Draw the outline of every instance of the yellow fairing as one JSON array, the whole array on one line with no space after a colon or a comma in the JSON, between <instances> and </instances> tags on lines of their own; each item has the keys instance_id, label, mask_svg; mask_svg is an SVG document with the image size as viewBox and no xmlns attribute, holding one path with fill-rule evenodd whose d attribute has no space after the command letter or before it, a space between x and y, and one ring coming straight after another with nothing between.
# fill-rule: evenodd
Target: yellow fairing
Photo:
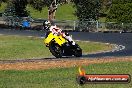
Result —
<instances>
[{"instance_id":1,"label":"yellow fairing","mask_svg":"<svg viewBox=\"0 0 132 88\"><path fill-rule=\"evenodd\" d=\"M56 43L60 45L60 46L66 42L65 37L64 39L61 35L57 36L58 35L53 35L51 32L46 39L44 41L45 44L48 45L49 45L50 42L54 39Z\"/></svg>"}]
</instances>

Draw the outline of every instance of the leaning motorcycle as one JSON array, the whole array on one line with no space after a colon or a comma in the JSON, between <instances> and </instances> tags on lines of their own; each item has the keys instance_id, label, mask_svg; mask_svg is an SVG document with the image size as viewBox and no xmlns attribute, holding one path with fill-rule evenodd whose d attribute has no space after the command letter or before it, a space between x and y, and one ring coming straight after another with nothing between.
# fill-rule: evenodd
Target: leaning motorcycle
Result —
<instances>
[{"instance_id":1,"label":"leaning motorcycle","mask_svg":"<svg viewBox=\"0 0 132 88\"><path fill-rule=\"evenodd\" d=\"M82 55L82 50L78 44L72 45L71 42L67 41L64 37L61 36L63 35L54 35L54 34L50 32L46 38L44 39L44 43L49 49L53 56L57 57L55 58L60 58L64 56L73 56L74 55L76 57L81 57Z\"/></svg>"}]
</instances>

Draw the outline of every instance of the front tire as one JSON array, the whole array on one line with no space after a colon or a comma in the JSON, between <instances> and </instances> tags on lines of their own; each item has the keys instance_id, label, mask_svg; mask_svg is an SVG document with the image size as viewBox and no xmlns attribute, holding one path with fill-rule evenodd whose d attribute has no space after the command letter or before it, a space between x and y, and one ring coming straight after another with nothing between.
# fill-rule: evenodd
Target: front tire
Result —
<instances>
[{"instance_id":1,"label":"front tire","mask_svg":"<svg viewBox=\"0 0 132 88\"><path fill-rule=\"evenodd\" d=\"M53 56L55 56L57 58L61 58L63 54L62 55L62 50L60 46L59 45L55 43L51 43L49 46L49 49Z\"/></svg>"}]
</instances>

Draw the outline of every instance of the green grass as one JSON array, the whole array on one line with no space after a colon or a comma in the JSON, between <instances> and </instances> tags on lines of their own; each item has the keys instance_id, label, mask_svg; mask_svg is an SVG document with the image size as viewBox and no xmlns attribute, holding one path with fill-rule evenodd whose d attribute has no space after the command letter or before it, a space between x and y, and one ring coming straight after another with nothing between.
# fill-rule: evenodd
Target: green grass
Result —
<instances>
[{"instance_id":1,"label":"green grass","mask_svg":"<svg viewBox=\"0 0 132 88\"><path fill-rule=\"evenodd\" d=\"M4 12L5 8L7 4L5 3L1 3L0 10L0 12Z\"/></svg>"},{"instance_id":2,"label":"green grass","mask_svg":"<svg viewBox=\"0 0 132 88\"><path fill-rule=\"evenodd\" d=\"M128 84L88 84L81 86L76 83L76 77L78 73L78 67L73 67L71 68L59 68L44 70L33 70L27 71L7 70L0 71L0 88L132 88L132 82ZM91 64L87 66L83 66L85 69L87 74L128 74L132 75L132 70L131 72L132 66L132 62L116 62L112 63L107 63L95 64Z\"/></svg>"},{"instance_id":3,"label":"green grass","mask_svg":"<svg viewBox=\"0 0 132 88\"><path fill-rule=\"evenodd\" d=\"M115 47L112 45L102 43L96 42L91 42L79 41L81 42L77 42L83 50L83 53L87 54L88 52L88 54L93 53L95 53L104 51L113 50L111 49Z\"/></svg>"},{"instance_id":4,"label":"green grass","mask_svg":"<svg viewBox=\"0 0 132 88\"><path fill-rule=\"evenodd\" d=\"M66 5L62 5L58 6L58 8L56 14L56 19L59 20L76 20L77 19L75 15L74 16L75 8L74 9L72 4L64 4ZM27 7L28 12L29 10L31 15L33 18L40 18L47 19L48 17L47 18L48 14L48 9L47 8L43 8L43 10L41 12L36 10L29 5Z\"/></svg>"},{"instance_id":5,"label":"green grass","mask_svg":"<svg viewBox=\"0 0 132 88\"><path fill-rule=\"evenodd\" d=\"M101 22L106 22L106 17L100 17L98 21Z\"/></svg>"},{"instance_id":6,"label":"green grass","mask_svg":"<svg viewBox=\"0 0 132 88\"><path fill-rule=\"evenodd\" d=\"M18 59L26 59L39 58L50 57L52 56L48 49L43 43L43 39L42 39L35 37L29 37L31 38L27 37L6 35L0 35L0 60L4 60L11 59L9 60ZM78 42L78 43L82 49L83 51L83 53L90 53L108 50L112 49L112 46L101 43L89 42Z\"/></svg>"}]
</instances>

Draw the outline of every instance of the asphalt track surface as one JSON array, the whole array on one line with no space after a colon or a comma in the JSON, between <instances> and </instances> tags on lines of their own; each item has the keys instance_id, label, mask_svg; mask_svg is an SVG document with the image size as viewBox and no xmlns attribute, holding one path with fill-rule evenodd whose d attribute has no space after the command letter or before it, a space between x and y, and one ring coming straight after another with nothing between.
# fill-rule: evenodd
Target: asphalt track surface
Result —
<instances>
[{"instance_id":1,"label":"asphalt track surface","mask_svg":"<svg viewBox=\"0 0 132 88\"><path fill-rule=\"evenodd\" d=\"M107 43L116 44L120 46L118 47L122 46L120 47L124 49L120 50L117 50L119 49L113 51L100 53L93 54L83 55L84 59L86 56L86 58L91 57L93 58L96 57L94 58L99 57L104 57L111 56L109 57L115 56L113 57L126 56L132 56L132 33L96 33L80 32L70 32L70 34L74 37L72 38L76 40L91 41L100 42ZM45 33L42 31L33 31L25 30L27 31L23 30L14 30L4 29L0 29L0 34L13 35L29 36L42 37L44 37Z\"/></svg>"}]
</instances>

